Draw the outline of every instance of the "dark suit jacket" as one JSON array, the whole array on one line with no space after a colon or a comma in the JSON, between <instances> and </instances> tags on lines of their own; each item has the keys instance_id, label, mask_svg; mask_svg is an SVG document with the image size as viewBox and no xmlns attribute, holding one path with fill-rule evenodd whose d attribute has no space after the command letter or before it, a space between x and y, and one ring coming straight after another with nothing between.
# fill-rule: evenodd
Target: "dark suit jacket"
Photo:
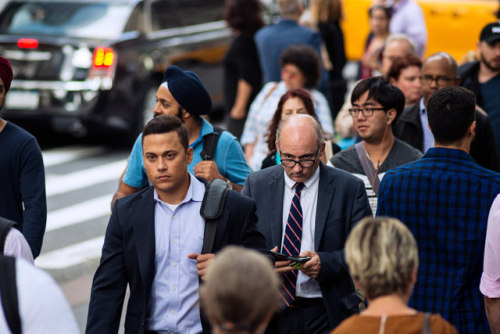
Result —
<instances>
[{"instance_id":1,"label":"dark suit jacket","mask_svg":"<svg viewBox=\"0 0 500 334\"><path fill-rule=\"evenodd\" d=\"M358 311L359 298L354 294L354 287L345 262L343 249L345 241L351 229L358 221L364 217L372 215L363 182L359 179L344 171L320 163L320 172L315 231L315 249L321 260L321 270L318 280L331 325L336 326L344 319ZM278 165L254 173L249 175L242 192L256 201L259 220L257 226L264 235L269 249L281 245L282 235L282 220L284 185L284 172L282 166Z\"/></svg>"},{"instance_id":2,"label":"dark suit jacket","mask_svg":"<svg viewBox=\"0 0 500 334\"><path fill-rule=\"evenodd\" d=\"M483 112L476 109L476 135L471 145L470 156L482 167L498 172L500 172L500 160L498 156L495 139L490 121L487 115ZM419 104L417 104L406 108L393 125L393 132L395 136L423 152L423 129L420 118L420 113Z\"/></svg>"},{"instance_id":3,"label":"dark suit jacket","mask_svg":"<svg viewBox=\"0 0 500 334\"><path fill-rule=\"evenodd\" d=\"M107 229L100 264L94 277L92 288L86 332L98 334L111 333L117 333L127 283L130 287L130 294L125 321L125 333L143 333L150 297L154 274L155 252L155 239L153 186L142 191L116 201ZM227 245L236 244L256 249L263 250L265 246L264 236L258 232L256 225L255 202L234 191L229 191L227 195L224 210L218 222L212 252L217 252Z\"/></svg>"}]
</instances>

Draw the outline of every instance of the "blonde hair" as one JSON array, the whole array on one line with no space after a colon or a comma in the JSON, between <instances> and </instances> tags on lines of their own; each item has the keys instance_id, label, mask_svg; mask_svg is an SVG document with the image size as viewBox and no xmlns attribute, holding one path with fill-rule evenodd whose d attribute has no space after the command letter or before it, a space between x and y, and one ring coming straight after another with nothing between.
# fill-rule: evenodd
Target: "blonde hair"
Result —
<instances>
[{"instance_id":1,"label":"blonde hair","mask_svg":"<svg viewBox=\"0 0 500 334\"><path fill-rule=\"evenodd\" d=\"M418 265L418 251L416 242L410 230L399 220L387 217L368 217L361 220L352 230L346 242L345 249L346 261L353 279L359 282L367 297L371 299L395 293L402 295L408 292L413 272L417 273Z\"/></svg>"},{"instance_id":2,"label":"blonde hair","mask_svg":"<svg viewBox=\"0 0 500 334\"><path fill-rule=\"evenodd\" d=\"M201 306L212 324L219 327L219 333L254 333L279 308L280 302L279 290L280 286L280 280L274 269L270 260L256 251L230 245L218 254L208 269L205 282L200 289L200 296Z\"/></svg>"}]
</instances>

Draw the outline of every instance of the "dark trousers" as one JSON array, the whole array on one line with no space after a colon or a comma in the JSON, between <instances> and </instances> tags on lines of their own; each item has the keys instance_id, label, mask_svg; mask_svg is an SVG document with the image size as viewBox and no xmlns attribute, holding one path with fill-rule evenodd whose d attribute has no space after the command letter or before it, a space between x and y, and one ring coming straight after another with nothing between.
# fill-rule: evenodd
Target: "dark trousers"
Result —
<instances>
[{"instance_id":1,"label":"dark trousers","mask_svg":"<svg viewBox=\"0 0 500 334\"><path fill-rule=\"evenodd\" d=\"M322 298L313 298L311 299L298 297L293 305L282 310L274 316L266 331L267 334L322 334L329 333L333 328L329 322L325 306Z\"/></svg>"}]
</instances>

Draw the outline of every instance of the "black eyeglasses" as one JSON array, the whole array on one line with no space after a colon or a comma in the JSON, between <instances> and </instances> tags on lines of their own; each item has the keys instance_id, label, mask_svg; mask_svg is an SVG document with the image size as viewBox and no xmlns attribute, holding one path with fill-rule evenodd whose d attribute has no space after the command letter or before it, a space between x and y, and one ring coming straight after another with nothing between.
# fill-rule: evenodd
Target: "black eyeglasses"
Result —
<instances>
[{"instance_id":1,"label":"black eyeglasses","mask_svg":"<svg viewBox=\"0 0 500 334\"><path fill-rule=\"evenodd\" d=\"M298 164L303 168L308 168L312 167L318 158L321 146L320 146L317 151L315 155L314 159L293 160L294 159L281 159L281 164L286 167L291 168L295 167L296 164ZM281 150L280 152L280 156L282 156Z\"/></svg>"},{"instance_id":2,"label":"black eyeglasses","mask_svg":"<svg viewBox=\"0 0 500 334\"><path fill-rule=\"evenodd\" d=\"M423 84L430 85L434 81L440 86L448 84L448 82L449 82L455 79L455 77L441 76L437 76L435 77L431 75L424 75L420 77Z\"/></svg>"},{"instance_id":3,"label":"black eyeglasses","mask_svg":"<svg viewBox=\"0 0 500 334\"><path fill-rule=\"evenodd\" d=\"M357 107L347 109L352 117L358 117L359 113L361 112L364 117L370 117L373 115L374 111L381 110L386 110L386 108L382 108L366 107L361 108Z\"/></svg>"}]
</instances>

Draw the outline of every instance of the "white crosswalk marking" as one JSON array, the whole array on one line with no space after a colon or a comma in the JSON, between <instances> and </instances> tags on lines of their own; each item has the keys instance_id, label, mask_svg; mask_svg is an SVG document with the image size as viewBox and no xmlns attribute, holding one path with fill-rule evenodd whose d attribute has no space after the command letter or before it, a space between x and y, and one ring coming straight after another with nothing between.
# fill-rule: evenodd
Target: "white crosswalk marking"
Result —
<instances>
[{"instance_id":1,"label":"white crosswalk marking","mask_svg":"<svg viewBox=\"0 0 500 334\"><path fill-rule=\"evenodd\" d=\"M47 220L46 232L53 231L65 227L73 225L101 217L109 216L110 212L110 205L113 194L111 193L99 197L57 210L48 213Z\"/></svg>"},{"instance_id":2,"label":"white crosswalk marking","mask_svg":"<svg viewBox=\"0 0 500 334\"><path fill-rule=\"evenodd\" d=\"M42 152L44 163L45 168L72 161L82 158L101 153L105 151L105 147L66 147L60 148L52 149Z\"/></svg>"},{"instance_id":3,"label":"white crosswalk marking","mask_svg":"<svg viewBox=\"0 0 500 334\"><path fill-rule=\"evenodd\" d=\"M76 190L112 180L116 180L121 174L126 166L128 160L121 160L115 162L79 171L62 176L58 176L48 175L46 182L46 192L47 196L51 196Z\"/></svg>"},{"instance_id":4,"label":"white crosswalk marking","mask_svg":"<svg viewBox=\"0 0 500 334\"><path fill-rule=\"evenodd\" d=\"M89 260L100 258L102 246L104 241L104 236L100 236L95 238L79 243L54 251L43 254L35 260L35 265L45 270L49 270L62 269L83 263Z\"/></svg>"}]
</instances>

